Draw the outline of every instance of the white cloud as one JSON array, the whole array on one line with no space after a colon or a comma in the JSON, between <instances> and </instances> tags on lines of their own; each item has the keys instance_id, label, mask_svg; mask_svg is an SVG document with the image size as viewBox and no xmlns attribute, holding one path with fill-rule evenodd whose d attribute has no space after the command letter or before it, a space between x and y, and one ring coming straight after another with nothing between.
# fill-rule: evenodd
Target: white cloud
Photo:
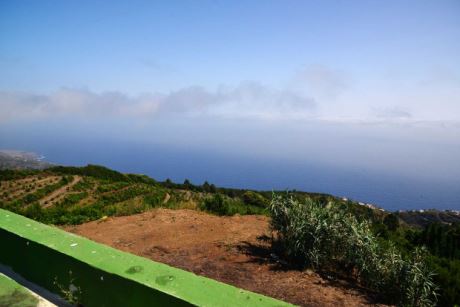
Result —
<instances>
[{"instance_id":1,"label":"white cloud","mask_svg":"<svg viewBox=\"0 0 460 307\"><path fill-rule=\"evenodd\" d=\"M130 96L121 92L106 92L98 93L87 90L63 88L49 94L39 94L24 92L0 91L0 121L14 121L18 119L36 119L68 116L90 118L98 117L120 119L150 120L156 118L210 117L232 119L242 118L255 119L286 119L306 120L317 119L338 122L419 122L424 121L449 122L460 121L460 84L457 76L449 71L420 77L425 82L415 82L404 84L391 79L386 82L353 83L350 87L352 77L346 73L323 66L317 65L308 67L295 76L294 82L284 89L278 89L255 82L244 82L236 86L221 86L213 91L199 86L186 87L166 93L148 93L135 96Z\"/></svg>"},{"instance_id":2,"label":"white cloud","mask_svg":"<svg viewBox=\"0 0 460 307\"><path fill-rule=\"evenodd\" d=\"M201 87L188 87L165 94L144 94L134 97L118 92L95 93L87 90L72 89L64 88L47 95L39 95L31 93L6 91L0 92L0 104L2 111L0 117L2 121L24 118L41 118L65 115L99 117L115 116L143 118L151 118L157 115L180 115L193 116L208 115L228 117L255 117L262 118L272 116L279 117L281 113L285 115L300 114L308 115L314 111L315 103L311 98L305 97L291 91L283 91L272 89L257 83L244 83L238 86L230 88L222 87L213 92Z\"/></svg>"}]
</instances>

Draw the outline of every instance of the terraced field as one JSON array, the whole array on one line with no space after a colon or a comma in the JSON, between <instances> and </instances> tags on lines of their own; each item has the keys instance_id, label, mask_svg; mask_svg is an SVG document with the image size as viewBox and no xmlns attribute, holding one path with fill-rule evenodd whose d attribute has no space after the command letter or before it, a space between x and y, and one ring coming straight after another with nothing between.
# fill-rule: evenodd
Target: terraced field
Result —
<instances>
[{"instance_id":1,"label":"terraced field","mask_svg":"<svg viewBox=\"0 0 460 307\"><path fill-rule=\"evenodd\" d=\"M40 189L57 182L62 178L61 176L47 175L35 175L37 176L32 176L21 179L8 181L0 181L0 189L2 192L0 199L3 201L9 201L20 198L33 193Z\"/></svg>"},{"instance_id":2,"label":"terraced field","mask_svg":"<svg viewBox=\"0 0 460 307\"><path fill-rule=\"evenodd\" d=\"M16 212L46 223L59 224L78 224L110 216L116 216L129 215L142 212L155 207L161 207L175 209L190 209L210 211L221 215L225 215L254 213L263 214L266 209L267 198L255 192L246 193L233 191L227 195L220 193L212 185L196 186L189 183L175 184L169 181L159 182L142 175L126 175L102 167L90 166L86 168L56 168L40 171L3 171L0 178L0 207Z\"/></svg>"},{"instance_id":3,"label":"terraced field","mask_svg":"<svg viewBox=\"0 0 460 307\"><path fill-rule=\"evenodd\" d=\"M144 175L124 174L99 166L89 165L85 167L55 167L44 170L6 170L0 171L0 207L32 218L45 223L56 224L79 224L111 216L124 216L143 212L152 208L159 207L174 209L191 209L205 211L218 215L251 214L267 215L267 207L272 195L271 191L263 192L239 189L219 188L206 182L201 185L195 185L186 180L182 184L174 183L169 180L159 182ZM312 198L324 203L332 202L349 207L361 214L374 219L381 219L384 213L378 210L373 210L329 195L303 192L293 192L298 199Z\"/></svg>"},{"instance_id":4,"label":"terraced field","mask_svg":"<svg viewBox=\"0 0 460 307\"><path fill-rule=\"evenodd\" d=\"M44 170L0 170L0 207L19 213L45 223L58 224L79 224L111 216L119 216L135 214L157 207L173 209L189 209L205 211L219 215L267 214L267 207L272 196L272 191L255 191L240 189L220 188L206 182L200 185L195 185L186 180L181 184L171 182L169 179L163 182L157 181L144 175L124 174L101 166L89 165L85 167L55 167ZM300 201L309 198L326 204L332 203L346 207L358 217L369 219L380 223L389 212L363 206L359 203L325 194L296 191L289 192ZM419 213L417 216L399 213L400 221L416 227L422 217ZM439 221L457 220L459 216L449 212L435 212Z\"/></svg>"}]
</instances>

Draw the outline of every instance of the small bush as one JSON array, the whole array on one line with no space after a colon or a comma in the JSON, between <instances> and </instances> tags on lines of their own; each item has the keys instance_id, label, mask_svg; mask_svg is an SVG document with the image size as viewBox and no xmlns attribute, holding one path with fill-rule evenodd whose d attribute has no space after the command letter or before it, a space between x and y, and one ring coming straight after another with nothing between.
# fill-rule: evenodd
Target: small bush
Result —
<instances>
[{"instance_id":1,"label":"small bush","mask_svg":"<svg viewBox=\"0 0 460 307\"><path fill-rule=\"evenodd\" d=\"M223 195L219 194L217 194L213 195L213 196L205 198L201 206L203 210L214 213L218 215L228 215L229 213L229 208L228 204L225 200Z\"/></svg>"},{"instance_id":2,"label":"small bush","mask_svg":"<svg viewBox=\"0 0 460 307\"><path fill-rule=\"evenodd\" d=\"M246 191L242 196L243 202L247 205L265 208L269 205L269 200L260 194L256 192L250 191Z\"/></svg>"},{"instance_id":3,"label":"small bush","mask_svg":"<svg viewBox=\"0 0 460 307\"><path fill-rule=\"evenodd\" d=\"M62 200L61 204L65 206L70 206L76 204L86 197L88 197L88 193L86 192L80 192L82 193L71 194L67 194L65 198Z\"/></svg>"},{"instance_id":4,"label":"small bush","mask_svg":"<svg viewBox=\"0 0 460 307\"><path fill-rule=\"evenodd\" d=\"M383 246L371 230L369 222L365 221L359 221L352 215L332 204L325 206L308 199L303 204L288 195L284 197L275 195L269 207L270 213L272 218L271 225L274 230L278 232L279 238L277 243L281 243L287 257L303 266L310 266L318 270L349 275L353 274L361 284L384 295L386 299L403 305L418 306L433 306L436 301L436 293L432 275L424 261L424 250L416 249L409 259L404 259L399 251L391 244Z\"/></svg>"},{"instance_id":5,"label":"small bush","mask_svg":"<svg viewBox=\"0 0 460 307\"><path fill-rule=\"evenodd\" d=\"M200 209L214 214L221 215L221 216L225 215L229 216L237 214L243 215L252 214L266 214L267 209L252 205L245 204L241 199L237 198L232 198L222 194L218 193L212 195L205 198L200 205Z\"/></svg>"},{"instance_id":6,"label":"small bush","mask_svg":"<svg viewBox=\"0 0 460 307\"><path fill-rule=\"evenodd\" d=\"M155 193L151 192L153 193L148 194L143 197L143 203L152 208L162 205L164 199L166 194L164 193Z\"/></svg>"}]
</instances>

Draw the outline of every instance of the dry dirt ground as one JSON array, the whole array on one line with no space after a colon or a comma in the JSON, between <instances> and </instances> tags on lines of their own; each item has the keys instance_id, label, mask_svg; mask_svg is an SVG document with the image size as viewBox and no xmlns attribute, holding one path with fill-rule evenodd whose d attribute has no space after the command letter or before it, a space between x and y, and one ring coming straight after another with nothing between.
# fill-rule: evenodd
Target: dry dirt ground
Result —
<instances>
[{"instance_id":1,"label":"dry dirt ground","mask_svg":"<svg viewBox=\"0 0 460 307\"><path fill-rule=\"evenodd\" d=\"M192 210L156 209L137 215L109 218L103 221L96 221L76 226L68 226L64 229L110 246L180 268L230 284L295 304L306 306L357 306L374 305L365 292L345 282L329 281L312 272L286 268L277 258L270 248L269 238L271 234L268 228L268 218L263 216L245 216L219 217Z\"/></svg>"}]
</instances>

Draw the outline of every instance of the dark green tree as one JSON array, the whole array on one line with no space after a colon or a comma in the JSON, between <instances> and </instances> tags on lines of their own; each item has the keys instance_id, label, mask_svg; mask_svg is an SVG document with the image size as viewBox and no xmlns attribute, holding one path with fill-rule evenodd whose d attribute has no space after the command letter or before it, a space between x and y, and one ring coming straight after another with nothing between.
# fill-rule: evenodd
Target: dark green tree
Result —
<instances>
[{"instance_id":1,"label":"dark green tree","mask_svg":"<svg viewBox=\"0 0 460 307\"><path fill-rule=\"evenodd\" d=\"M212 193L216 193L217 191L217 189L215 185L213 184L211 184L210 187L210 192Z\"/></svg>"},{"instance_id":2,"label":"dark green tree","mask_svg":"<svg viewBox=\"0 0 460 307\"><path fill-rule=\"evenodd\" d=\"M184 189L189 190L191 190L193 186L191 183L189 179L185 179L183 185Z\"/></svg>"},{"instance_id":3,"label":"dark green tree","mask_svg":"<svg viewBox=\"0 0 460 307\"><path fill-rule=\"evenodd\" d=\"M167 178L165 181L165 185L167 188L171 188L173 187L173 183L170 178Z\"/></svg>"},{"instance_id":4,"label":"dark green tree","mask_svg":"<svg viewBox=\"0 0 460 307\"><path fill-rule=\"evenodd\" d=\"M391 213L385 217L383 221L383 222L390 231L394 231L398 229L400 225L399 219L395 214Z\"/></svg>"},{"instance_id":5,"label":"dark green tree","mask_svg":"<svg viewBox=\"0 0 460 307\"><path fill-rule=\"evenodd\" d=\"M205 181L202 186L204 192L210 192L210 184L206 181Z\"/></svg>"}]
</instances>

